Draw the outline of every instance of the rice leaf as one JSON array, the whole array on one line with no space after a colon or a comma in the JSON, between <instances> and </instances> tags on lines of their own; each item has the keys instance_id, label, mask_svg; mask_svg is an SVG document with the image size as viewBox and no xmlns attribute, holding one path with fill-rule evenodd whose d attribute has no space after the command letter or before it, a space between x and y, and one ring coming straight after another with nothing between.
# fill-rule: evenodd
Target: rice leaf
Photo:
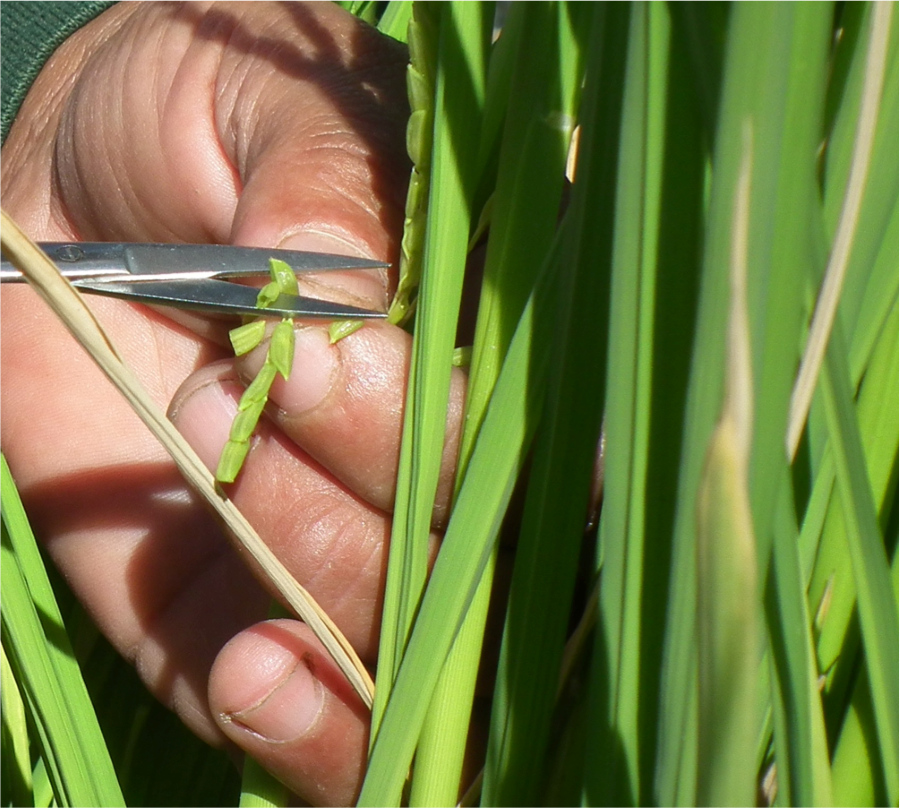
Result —
<instances>
[{"instance_id":1,"label":"rice leaf","mask_svg":"<svg viewBox=\"0 0 900 808\"><path fill-rule=\"evenodd\" d=\"M466 418L456 485L465 472L469 453L510 337L509 326L516 318L533 278L552 237L577 96L574 37L578 27L566 7L544 4L512 7L494 56L489 78L491 101L481 143L479 163L482 190L494 174L495 144L500 142L496 189L490 195L491 230L468 389ZM445 747L462 748L472 698L493 574L493 559L489 561L468 617L449 657L436 695L435 718L429 721L423 743L434 747L436 761ZM490 299L511 303L501 320ZM448 790L454 777L447 773ZM498 142L502 122L503 139Z\"/></svg>"},{"instance_id":2,"label":"rice leaf","mask_svg":"<svg viewBox=\"0 0 900 808\"><path fill-rule=\"evenodd\" d=\"M35 808L48 808L56 804L52 786L43 757L38 759L32 772L32 780L34 784L34 804Z\"/></svg>"},{"instance_id":3,"label":"rice leaf","mask_svg":"<svg viewBox=\"0 0 900 808\"><path fill-rule=\"evenodd\" d=\"M847 528L841 496L835 490L824 512L819 541L814 547L815 563L810 576L809 597L814 608L828 592L827 608L818 627L817 648L819 670L825 675L825 691L831 726L839 726L848 688L855 670L852 651L855 641L856 588L849 546L846 539ZM864 448L872 497L878 512L880 524L884 524L896 493L895 486L898 426L894 413L898 403L898 379L897 302L895 298L891 315L883 330L857 397L857 417L864 434ZM829 445L816 482L816 489L830 490L834 487L835 471L833 451ZM807 509L807 523L813 518Z\"/></svg>"},{"instance_id":4,"label":"rice leaf","mask_svg":"<svg viewBox=\"0 0 900 808\"><path fill-rule=\"evenodd\" d=\"M811 627L806 598L806 582L801 570L798 539L789 476L784 474L777 505L778 534L773 546L772 574L767 587L766 600L770 655L772 709L775 713L774 728L779 800L784 804L807 805L832 805L831 770Z\"/></svg>"},{"instance_id":5,"label":"rice leaf","mask_svg":"<svg viewBox=\"0 0 900 808\"><path fill-rule=\"evenodd\" d=\"M397 805L425 715L445 659L487 563L538 417L549 352L547 348L554 294L552 284L539 284L522 316L479 437L443 541L379 731L371 751L368 770L359 800L360 805ZM548 259L548 277L560 256L558 244Z\"/></svg>"},{"instance_id":6,"label":"rice leaf","mask_svg":"<svg viewBox=\"0 0 900 808\"><path fill-rule=\"evenodd\" d=\"M2 768L2 784L4 804L25 805L33 803L33 788L30 755L30 745L24 704L4 647L0 647L0 710L2 717L2 755L0 761Z\"/></svg>"},{"instance_id":7,"label":"rice leaf","mask_svg":"<svg viewBox=\"0 0 900 808\"><path fill-rule=\"evenodd\" d=\"M124 800L78 666L75 660L34 539L5 459L0 456L0 474L2 478L2 579L3 601L2 617L3 643L14 674L25 697L37 732L42 755L47 765L55 799L61 805L124 805Z\"/></svg>"},{"instance_id":8,"label":"rice leaf","mask_svg":"<svg viewBox=\"0 0 900 808\"><path fill-rule=\"evenodd\" d=\"M543 784L541 761L548 755L550 720L558 689L559 673L590 490L602 412L612 238L620 109L623 104L621 48L627 40L628 8L618 12L597 6L592 19L581 20L582 25L592 24L588 48L595 58L590 62L581 118L579 169L586 179L575 183L563 269L553 280L558 286L558 308L551 314L557 327L551 345L551 370L541 429L538 434L515 563L494 698L483 790L483 803L507 805L537 804Z\"/></svg>"},{"instance_id":9,"label":"rice leaf","mask_svg":"<svg viewBox=\"0 0 900 808\"><path fill-rule=\"evenodd\" d=\"M764 582L770 556L776 491L785 469L784 439L796 351L802 329L802 282L816 264L810 249L818 215L818 193L815 173L821 111L824 102L825 58L830 35L830 10L824 6L737 5L731 8L712 179L702 288L684 436L673 552L672 586L665 654L661 720L662 728L656 799L662 803L695 803L694 782L706 764L694 756L696 667L692 631L696 580L689 566L694 552L693 511L701 464L698 447L708 445L724 373L719 346L724 330L726 291L722 266L727 266L732 236L732 204L742 130L749 122L753 131L753 170L748 249L748 299L754 388L758 393L754 406L749 490L757 550L758 581Z\"/></svg>"},{"instance_id":10,"label":"rice leaf","mask_svg":"<svg viewBox=\"0 0 900 808\"><path fill-rule=\"evenodd\" d=\"M591 732L584 772L584 788L592 802L626 804L653 802L651 774L656 756L658 702L653 695L660 687L662 645L668 597L669 550L678 466L678 446L691 349L699 253L705 150L686 44L670 18L672 7L650 6L645 20L636 9L632 27L616 207L617 215L606 402L604 498L596 557L603 557L598 638L594 657Z\"/></svg>"},{"instance_id":11,"label":"rice leaf","mask_svg":"<svg viewBox=\"0 0 900 808\"><path fill-rule=\"evenodd\" d=\"M378 16L379 8L379 3L375 0L337 0L338 4L350 13L367 22L374 25Z\"/></svg>"},{"instance_id":12,"label":"rice leaf","mask_svg":"<svg viewBox=\"0 0 900 808\"><path fill-rule=\"evenodd\" d=\"M701 805L750 805L756 792L757 677L761 628L758 609L758 562L749 491L754 402L750 328L747 292L751 187L754 130L749 120L745 123L742 141L742 159L735 190L730 265L730 300L726 347L728 357L722 413L711 436L697 498L697 642L699 693L699 760L697 798Z\"/></svg>"},{"instance_id":13,"label":"rice leaf","mask_svg":"<svg viewBox=\"0 0 900 808\"><path fill-rule=\"evenodd\" d=\"M466 426L460 451L461 469L457 479L462 478L470 451L513 333L556 228L556 220L564 182L564 167L574 123L574 111L578 88L574 75L561 74L555 81L547 72L564 53L553 35L560 23L554 22L556 11L550 4L512 6L510 27L516 28L515 15L523 18L503 133L491 227L473 349L471 379L468 392ZM542 43L550 52L536 60L533 48Z\"/></svg>"},{"instance_id":14,"label":"rice leaf","mask_svg":"<svg viewBox=\"0 0 900 808\"><path fill-rule=\"evenodd\" d=\"M900 262L900 226L898 222L898 204L895 198L888 225L878 253L870 268L871 272L860 307L860 312L866 312L866 316L857 320L857 326L853 327L849 361L852 379L857 387L873 351L876 342L889 316L891 306L895 305L898 295L898 274L895 270Z\"/></svg>"},{"instance_id":15,"label":"rice leaf","mask_svg":"<svg viewBox=\"0 0 900 808\"><path fill-rule=\"evenodd\" d=\"M723 59L728 20L731 4L725 3L708 4L678 3L669 8L675 38L680 41L691 67L690 75L684 76L685 89L690 86L691 94L696 96L703 121L703 130L707 148L711 147L718 117L721 90Z\"/></svg>"},{"instance_id":16,"label":"rice leaf","mask_svg":"<svg viewBox=\"0 0 900 808\"><path fill-rule=\"evenodd\" d=\"M822 381L826 410L835 457L838 490L844 505L848 542L857 595L857 602L867 669L873 700L878 742L889 800L895 805L898 801L898 717L900 713L898 657L898 637L899 633L897 603L892 588L888 562L878 526L866 469L865 458L849 386L849 375L840 330L836 328L826 355L826 363Z\"/></svg>"},{"instance_id":17,"label":"rice leaf","mask_svg":"<svg viewBox=\"0 0 900 808\"><path fill-rule=\"evenodd\" d=\"M291 792L253 758L244 756L241 789L241 794L239 804L240 808L282 808L291 804L292 798Z\"/></svg>"},{"instance_id":18,"label":"rice leaf","mask_svg":"<svg viewBox=\"0 0 900 808\"><path fill-rule=\"evenodd\" d=\"M491 198L492 218L485 268L486 278L476 331L458 476L465 473L469 441L477 431L485 398L490 392L510 335L504 333L503 317L517 317L516 299L528 293L536 271L548 249L554 233L569 144L578 101L579 52L576 42L587 16L560 4L514 7L510 13L523 15L501 148L497 186ZM475 683L481 656L481 646L493 575L491 561L476 594L465 623L453 647L435 695L434 718L427 722L418 754L429 748L446 784L441 792L433 790L428 798L439 805L458 798L459 776L447 762L447 750L459 749L457 766L460 771ZM503 315L489 300L511 302L512 308ZM416 776L413 782L413 800L417 799Z\"/></svg>"},{"instance_id":19,"label":"rice leaf","mask_svg":"<svg viewBox=\"0 0 900 808\"><path fill-rule=\"evenodd\" d=\"M833 805L840 806L889 805L889 798L883 786L884 777L875 739L876 733L871 694L865 669L858 672L852 695L835 749L832 769L835 788Z\"/></svg>"},{"instance_id":20,"label":"rice leaf","mask_svg":"<svg viewBox=\"0 0 900 808\"><path fill-rule=\"evenodd\" d=\"M716 431L709 449L708 461L698 499L698 599L699 735L698 805L747 805L752 803L756 794L757 696L757 671L759 648L758 610L752 606L756 598L757 574L750 510L745 486L741 482L741 461L733 424L723 421L723 428Z\"/></svg>"},{"instance_id":21,"label":"rice leaf","mask_svg":"<svg viewBox=\"0 0 900 808\"><path fill-rule=\"evenodd\" d=\"M417 457L415 444L419 381L418 361L423 354L416 344L413 351L407 386L407 401L400 447L391 541L381 620L381 633L378 640L379 684L373 708L369 745L374 743L406 645L411 623L425 582L427 535L421 535L422 515L415 510L427 511L427 531L431 521L431 506L428 501L429 489L418 485L414 473L416 460L427 462L428 476L433 479L434 454L428 459ZM400 324L411 314L421 279L426 235L425 231L434 140L435 79L438 53L439 6L432 2L419 2L409 20L410 63L407 69L407 84L411 109L407 132L407 150L413 163L407 195L400 260L400 275L396 293L390 307L389 320ZM459 223L461 199L450 197L452 223ZM444 152L444 161L450 160L447 168L439 164L434 171L456 170L451 153ZM444 188L449 191L453 186L445 183ZM429 439L433 448L434 435Z\"/></svg>"},{"instance_id":22,"label":"rice leaf","mask_svg":"<svg viewBox=\"0 0 900 808\"><path fill-rule=\"evenodd\" d=\"M457 316L466 261L473 177L471 171L478 134L449 125L460 120L460 110L477 111L483 101L483 62L488 30L481 5L441 5L437 51L434 148L431 164L429 209L432 213L424 237L424 271L420 289L404 427L379 656L382 661L371 738L376 738L383 709L391 695L393 680L399 668L427 574L429 534L442 457ZM451 74L468 75L468 81L448 82Z\"/></svg>"},{"instance_id":23,"label":"rice leaf","mask_svg":"<svg viewBox=\"0 0 900 808\"><path fill-rule=\"evenodd\" d=\"M413 0L390 0L380 18L377 27L379 31L401 42L406 42L408 25L413 12Z\"/></svg>"}]
</instances>

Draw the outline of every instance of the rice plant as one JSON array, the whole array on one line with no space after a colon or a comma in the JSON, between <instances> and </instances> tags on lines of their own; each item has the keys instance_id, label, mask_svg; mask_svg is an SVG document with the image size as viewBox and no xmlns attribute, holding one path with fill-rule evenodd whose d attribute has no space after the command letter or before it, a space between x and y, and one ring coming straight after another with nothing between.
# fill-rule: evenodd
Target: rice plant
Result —
<instances>
[{"instance_id":1,"label":"rice plant","mask_svg":"<svg viewBox=\"0 0 900 808\"><path fill-rule=\"evenodd\" d=\"M409 149L413 161L400 290L392 315L414 338L367 770L360 805L898 804L898 41L896 4L510 3L412 3L346 4L387 33L411 44ZM71 650L36 638L18 618L30 610L51 615L46 583L20 583L17 575L43 575L7 475L3 480L3 800L8 803L119 803L122 795L80 686L63 700L55 680L75 680ZM451 516L430 576L427 550L465 272L476 244L486 253L471 358L466 418ZM491 670L490 719L475 773L463 768L476 688L492 592L502 628L499 659ZM508 592L494 577L499 544L516 547ZM219 799L185 789L184 804ZM77 781L82 771L97 771L98 783ZM140 744L140 718L133 717L132 744Z\"/></svg>"}]
</instances>

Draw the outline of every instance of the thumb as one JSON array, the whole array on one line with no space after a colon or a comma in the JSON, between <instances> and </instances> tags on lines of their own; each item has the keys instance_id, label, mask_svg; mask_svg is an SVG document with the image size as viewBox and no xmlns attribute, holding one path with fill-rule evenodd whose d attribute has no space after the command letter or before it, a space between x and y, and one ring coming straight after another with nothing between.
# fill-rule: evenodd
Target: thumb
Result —
<instances>
[{"instance_id":1,"label":"thumb","mask_svg":"<svg viewBox=\"0 0 900 808\"><path fill-rule=\"evenodd\" d=\"M323 4L298 8L295 13L317 18L303 21L302 29L307 32L291 71L272 71L265 63L253 62L258 70L241 84L242 97L227 105L231 116L221 133L240 171L243 186L233 216L232 243L363 256L395 264L399 250L409 169L405 146L405 129L408 112L405 87L406 49L335 6ZM384 272L328 274L328 281L364 298L368 307L386 305L388 279ZM338 54L313 56L309 32L316 28L328 30L340 43Z\"/></svg>"}]
</instances>

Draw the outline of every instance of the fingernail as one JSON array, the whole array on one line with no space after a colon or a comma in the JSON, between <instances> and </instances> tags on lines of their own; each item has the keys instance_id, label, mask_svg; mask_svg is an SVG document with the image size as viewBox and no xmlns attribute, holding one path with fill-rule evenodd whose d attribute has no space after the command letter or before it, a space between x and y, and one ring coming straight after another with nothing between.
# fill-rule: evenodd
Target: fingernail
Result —
<instances>
[{"instance_id":1,"label":"fingernail","mask_svg":"<svg viewBox=\"0 0 900 808\"><path fill-rule=\"evenodd\" d=\"M323 709L324 693L321 685L312 674L307 664L284 647L264 637L257 637L255 646L245 651L253 658L255 675L242 677L229 694L229 701L235 704L235 708L222 711L222 718L272 742L288 742L304 736L316 722Z\"/></svg>"},{"instance_id":2,"label":"fingernail","mask_svg":"<svg viewBox=\"0 0 900 808\"><path fill-rule=\"evenodd\" d=\"M366 245L332 232L308 230L294 233L286 237L277 245L277 249L296 250L360 257L371 258L371 252Z\"/></svg>"},{"instance_id":3,"label":"fingernail","mask_svg":"<svg viewBox=\"0 0 900 808\"><path fill-rule=\"evenodd\" d=\"M332 388L338 369L338 349L331 344L327 331L319 327L308 327L295 330L295 353L291 372L287 381L278 376L271 389L269 399L289 415L296 415L312 409L320 404ZM240 371L248 382L254 378L264 363L269 343L265 343L241 360Z\"/></svg>"},{"instance_id":4,"label":"fingernail","mask_svg":"<svg viewBox=\"0 0 900 808\"><path fill-rule=\"evenodd\" d=\"M240 386L234 381L214 380L196 389L185 398L181 399L169 415L183 436L194 449L206 466L212 471L216 468L221 451L228 439L232 422L236 414L240 395Z\"/></svg>"}]
</instances>

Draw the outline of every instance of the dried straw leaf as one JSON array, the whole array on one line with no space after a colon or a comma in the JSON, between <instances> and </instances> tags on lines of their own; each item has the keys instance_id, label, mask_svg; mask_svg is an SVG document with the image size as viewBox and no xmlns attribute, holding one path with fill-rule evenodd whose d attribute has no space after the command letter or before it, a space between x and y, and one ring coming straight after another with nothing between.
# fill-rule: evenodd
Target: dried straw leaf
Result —
<instances>
[{"instance_id":1,"label":"dried straw leaf","mask_svg":"<svg viewBox=\"0 0 900 808\"><path fill-rule=\"evenodd\" d=\"M864 190L868 178L879 108L887 65L893 3L873 5L870 24L870 43L866 64L866 76L857 128L851 172L847 186L840 220L811 325L808 341L792 394L790 418L786 441L788 457L793 459L797 451L836 314L846 271L858 225Z\"/></svg>"},{"instance_id":2,"label":"dried straw leaf","mask_svg":"<svg viewBox=\"0 0 900 808\"><path fill-rule=\"evenodd\" d=\"M350 644L308 592L299 584L265 544L231 500L217 487L213 476L190 446L151 399L135 375L125 363L77 291L59 272L53 263L20 229L3 211L0 235L4 255L24 274L30 283L124 397L168 452L187 481L217 513L239 550L249 553L298 616L310 626L367 706L371 707L374 684Z\"/></svg>"}]
</instances>

